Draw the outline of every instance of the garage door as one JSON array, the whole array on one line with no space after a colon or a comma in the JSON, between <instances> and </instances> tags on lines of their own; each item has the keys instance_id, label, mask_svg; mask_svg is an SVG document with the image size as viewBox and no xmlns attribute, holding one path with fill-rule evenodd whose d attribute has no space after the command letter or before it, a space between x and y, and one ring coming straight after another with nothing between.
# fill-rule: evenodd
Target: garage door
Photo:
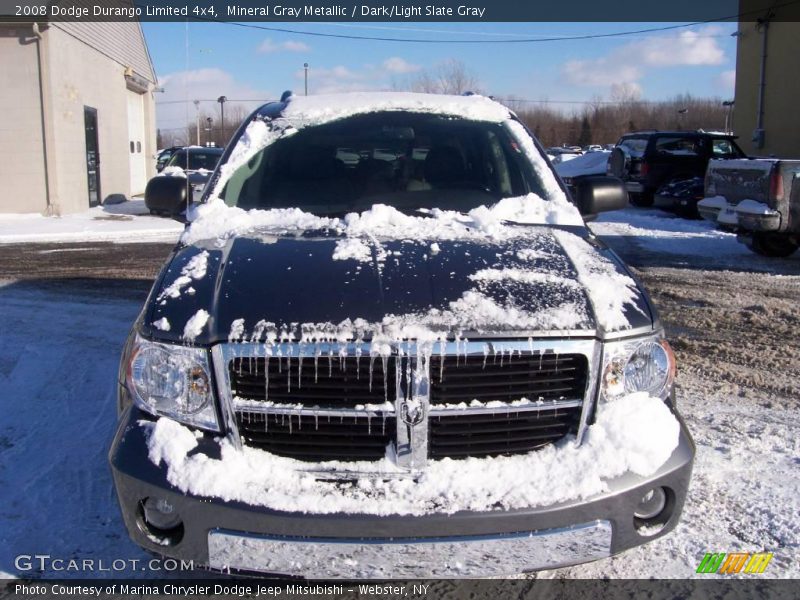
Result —
<instances>
[{"instance_id":1,"label":"garage door","mask_svg":"<svg viewBox=\"0 0 800 600\"><path fill-rule=\"evenodd\" d=\"M128 148L130 167L130 192L132 196L143 193L146 186L147 179L145 145L144 141L145 133L143 98L141 94L128 90L127 94L128 112Z\"/></svg>"}]
</instances>

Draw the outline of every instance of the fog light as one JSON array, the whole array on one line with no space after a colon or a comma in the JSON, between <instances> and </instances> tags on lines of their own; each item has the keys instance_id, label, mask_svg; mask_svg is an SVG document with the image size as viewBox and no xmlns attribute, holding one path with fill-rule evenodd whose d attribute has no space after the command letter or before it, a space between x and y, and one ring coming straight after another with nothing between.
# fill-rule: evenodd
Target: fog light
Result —
<instances>
[{"instance_id":1,"label":"fog light","mask_svg":"<svg viewBox=\"0 0 800 600\"><path fill-rule=\"evenodd\" d=\"M659 487L650 490L642 497L634 512L634 516L639 519L648 520L658 516L663 510L666 504L666 494L663 488Z\"/></svg>"},{"instance_id":2,"label":"fog light","mask_svg":"<svg viewBox=\"0 0 800 600\"><path fill-rule=\"evenodd\" d=\"M174 508L166 499L160 498L147 498L143 504L144 517L146 522L150 525L161 530L169 530L180 524L180 519Z\"/></svg>"},{"instance_id":3,"label":"fog light","mask_svg":"<svg viewBox=\"0 0 800 600\"><path fill-rule=\"evenodd\" d=\"M167 499L147 497L138 503L138 525L140 530L153 542L160 545L169 546L179 543L182 539L184 532L184 526L174 506Z\"/></svg>"}]
</instances>

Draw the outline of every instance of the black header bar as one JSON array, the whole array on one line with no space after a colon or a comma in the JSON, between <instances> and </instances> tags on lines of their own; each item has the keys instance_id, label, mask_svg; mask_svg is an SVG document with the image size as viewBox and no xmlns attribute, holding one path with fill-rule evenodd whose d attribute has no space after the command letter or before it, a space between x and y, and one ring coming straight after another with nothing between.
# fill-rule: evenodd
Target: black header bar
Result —
<instances>
[{"instance_id":1,"label":"black header bar","mask_svg":"<svg viewBox=\"0 0 800 600\"><path fill-rule=\"evenodd\" d=\"M312 0L238 0L225 2L213 0L62 0L55 1L0 0L0 21L123 21L130 20L153 21L219 21L292 23L311 22L641 22L717 22L756 21L772 13L772 20L800 21L800 0L638 0Z\"/></svg>"}]
</instances>

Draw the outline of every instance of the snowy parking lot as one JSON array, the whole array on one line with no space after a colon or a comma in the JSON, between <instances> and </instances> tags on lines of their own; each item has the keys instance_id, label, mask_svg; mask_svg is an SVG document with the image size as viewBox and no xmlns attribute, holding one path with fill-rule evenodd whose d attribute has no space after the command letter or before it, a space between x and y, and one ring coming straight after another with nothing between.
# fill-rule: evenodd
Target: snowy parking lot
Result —
<instances>
[{"instance_id":1,"label":"snowy parking lot","mask_svg":"<svg viewBox=\"0 0 800 600\"><path fill-rule=\"evenodd\" d=\"M634 268L655 300L678 358L678 404L697 444L697 460L682 522L672 534L619 556L586 565L538 573L534 577L691 578L705 552L764 551L775 553L766 573L772 577L800 577L800 501L797 495L800 446L796 432L800 423L800 312L800 255L785 259L766 259L752 254L731 235L714 230L707 222L681 220L661 211L629 209L605 215L591 226ZM118 220L104 233L79 235L63 223L43 237L32 224L26 235L14 238L13 225L0 224L0 241L16 243L0 246L0 395L3 410L0 422L0 485L4 491L0 520L0 573L10 576L32 576L14 568L17 554L44 554L64 558L144 559L148 557L128 539L119 515L106 456L115 427L115 388L119 354L126 335L143 302L149 283L170 247L165 244L108 244L112 241L168 242L177 237L178 224L146 216ZM145 576L153 573L130 571L112 575Z\"/></svg>"}]
</instances>

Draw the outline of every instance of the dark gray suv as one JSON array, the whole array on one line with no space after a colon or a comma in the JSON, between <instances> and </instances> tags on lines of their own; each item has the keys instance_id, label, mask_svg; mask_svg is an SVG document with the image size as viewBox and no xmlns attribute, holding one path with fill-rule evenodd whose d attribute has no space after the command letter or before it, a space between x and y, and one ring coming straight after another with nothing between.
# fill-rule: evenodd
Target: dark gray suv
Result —
<instances>
[{"instance_id":1,"label":"dark gray suv","mask_svg":"<svg viewBox=\"0 0 800 600\"><path fill-rule=\"evenodd\" d=\"M157 279L124 347L119 376L119 427L109 456L123 518L133 540L149 551L225 571L262 572L313 578L396 578L504 575L600 559L663 536L677 525L688 487L695 449L674 402L675 361L649 297L617 256L586 228L582 217L626 205L625 191L618 180L604 176L584 179L571 199L534 138L507 108L487 98L398 93L295 97L261 107L241 126L196 205L164 177L162 194L187 228Z\"/></svg>"}]
</instances>

